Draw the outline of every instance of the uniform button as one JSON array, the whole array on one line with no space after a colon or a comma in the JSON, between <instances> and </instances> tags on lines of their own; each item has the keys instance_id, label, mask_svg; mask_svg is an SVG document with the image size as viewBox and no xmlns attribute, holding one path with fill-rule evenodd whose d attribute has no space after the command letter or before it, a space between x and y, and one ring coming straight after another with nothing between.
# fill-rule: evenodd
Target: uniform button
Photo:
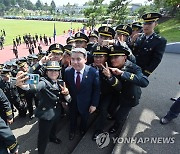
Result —
<instances>
[{"instance_id":1,"label":"uniform button","mask_svg":"<svg viewBox=\"0 0 180 154\"><path fill-rule=\"evenodd\" d=\"M132 96L133 99L136 97Z\"/></svg>"},{"instance_id":2,"label":"uniform button","mask_svg":"<svg viewBox=\"0 0 180 154\"><path fill-rule=\"evenodd\" d=\"M56 106L53 107L56 108Z\"/></svg>"},{"instance_id":3,"label":"uniform button","mask_svg":"<svg viewBox=\"0 0 180 154\"><path fill-rule=\"evenodd\" d=\"M126 79L125 82L127 81Z\"/></svg>"},{"instance_id":4,"label":"uniform button","mask_svg":"<svg viewBox=\"0 0 180 154\"><path fill-rule=\"evenodd\" d=\"M59 97L56 98L59 99Z\"/></svg>"},{"instance_id":5,"label":"uniform button","mask_svg":"<svg viewBox=\"0 0 180 154\"><path fill-rule=\"evenodd\" d=\"M61 94L61 92L58 93Z\"/></svg>"},{"instance_id":6,"label":"uniform button","mask_svg":"<svg viewBox=\"0 0 180 154\"><path fill-rule=\"evenodd\" d=\"M122 93L121 90L120 93Z\"/></svg>"},{"instance_id":7,"label":"uniform button","mask_svg":"<svg viewBox=\"0 0 180 154\"><path fill-rule=\"evenodd\" d=\"M44 106L42 109L43 111L47 109L45 108Z\"/></svg>"},{"instance_id":8,"label":"uniform button","mask_svg":"<svg viewBox=\"0 0 180 154\"><path fill-rule=\"evenodd\" d=\"M58 103L57 101L56 104Z\"/></svg>"}]
</instances>

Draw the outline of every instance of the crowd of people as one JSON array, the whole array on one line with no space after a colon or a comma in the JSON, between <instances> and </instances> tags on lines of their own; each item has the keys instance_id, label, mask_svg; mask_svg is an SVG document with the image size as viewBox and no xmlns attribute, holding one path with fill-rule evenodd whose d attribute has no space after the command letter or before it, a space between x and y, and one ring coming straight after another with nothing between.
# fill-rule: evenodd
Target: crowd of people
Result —
<instances>
[{"instance_id":1,"label":"crowd of people","mask_svg":"<svg viewBox=\"0 0 180 154\"><path fill-rule=\"evenodd\" d=\"M1 66L0 83L1 93L5 94L11 104L12 112L10 108L7 111L3 110L0 113L2 119L7 122L7 115L13 117L13 113L17 109L20 117L25 117L29 111L29 118L32 119L36 116L39 120L39 131L37 145L39 154L44 154L48 141L60 144L61 140L56 137L56 133L59 120L65 113L64 106L69 106L69 118L70 122L69 131L69 140L74 140L77 128L80 128L80 132L83 137L87 130L87 123L90 115L94 112L98 111L97 119L92 137L92 140L96 140L100 134L104 132L106 119L113 119L114 123L109 129L109 133L115 133L123 126L132 108L137 106L141 97L141 88L147 87L149 83L148 78L159 65L164 53L167 40L155 33L154 29L161 15L157 13L149 13L142 16L143 22L143 26L138 22L127 25L121 24L114 29L108 26L102 26L97 30L92 30L88 36L81 32L77 32L74 36L68 38L65 46L57 43L51 45L46 53L41 51L36 55L31 53L28 57L20 58L13 62ZM176 117L180 111L176 107L172 107L168 115L161 119L161 124L166 124ZM40 75L40 81L36 84L27 84L28 77L28 73ZM81 120L80 126L78 126L77 119L79 116ZM27 35L23 41L30 40L26 38L32 38ZM6 144L4 144L4 149L10 147ZM13 149L18 149L18 144L15 145ZM36 110L32 107L35 102ZM39 40L35 35L34 40ZM43 40L40 35L40 42ZM15 139L14 142L18 143Z\"/></svg>"},{"instance_id":2,"label":"crowd of people","mask_svg":"<svg viewBox=\"0 0 180 154\"><path fill-rule=\"evenodd\" d=\"M43 42L46 46L53 44L52 43L51 37L47 37L44 33L43 37L42 35L38 35L37 32L33 37L30 33L28 34L23 35L23 40L26 45L26 48L28 48L29 54L34 54L35 52L34 53L35 48L38 48L38 51L41 52L42 52L42 46ZM18 58L18 46L20 46L22 42L21 38L20 34L18 37L17 35L15 39L13 39L13 53L14 53L16 58Z\"/></svg>"}]
</instances>

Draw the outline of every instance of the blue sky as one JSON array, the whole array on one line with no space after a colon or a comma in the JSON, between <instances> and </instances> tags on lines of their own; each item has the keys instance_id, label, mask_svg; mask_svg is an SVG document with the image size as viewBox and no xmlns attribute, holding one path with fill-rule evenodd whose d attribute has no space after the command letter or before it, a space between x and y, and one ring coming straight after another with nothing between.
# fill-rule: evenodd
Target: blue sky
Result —
<instances>
[{"instance_id":1,"label":"blue sky","mask_svg":"<svg viewBox=\"0 0 180 154\"><path fill-rule=\"evenodd\" d=\"M71 3L69 4L74 4L75 3L81 5L90 0L78 0L80 1L76 0L54 0L54 1L56 4L56 6L65 5L69 2ZM140 0L142 1L138 0L132 0L133 3L144 3L146 1L148 0ZM41 2L45 3L46 1L49 5L50 4L52 0L41 0ZM105 0L106 3L108 3L113 0ZM34 3L38 2L36 1L38 0L29 0L32 1Z\"/></svg>"}]
</instances>

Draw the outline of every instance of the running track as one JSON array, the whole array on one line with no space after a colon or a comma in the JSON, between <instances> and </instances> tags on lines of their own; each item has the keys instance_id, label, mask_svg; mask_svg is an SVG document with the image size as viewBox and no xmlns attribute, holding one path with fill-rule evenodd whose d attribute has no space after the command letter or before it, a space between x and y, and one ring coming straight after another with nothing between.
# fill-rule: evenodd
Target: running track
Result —
<instances>
[{"instance_id":1,"label":"running track","mask_svg":"<svg viewBox=\"0 0 180 154\"><path fill-rule=\"evenodd\" d=\"M13 46L11 45L9 46L5 46L3 50L0 50L0 64L1 64L5 62L15 58L15 56L12 49ZM18 47L18 55L19 57L28 56L29 54L28 47L27 49L25 43L24 43L19 46ZM56 43L60 43L60 44L64 45L66 44L66 40L68 36L69 35L63 35L59 36L56 36ZM42 46L42 50L46 50L50 47L49 46L45 46L45 44L43 43L40 45ZM36 47L35 49L35 53L38 53L38 49ZM53 43L53 39L52 37L52 41ZM38 42L37 45L38 47Z\"/></svg>"}]
</instances>

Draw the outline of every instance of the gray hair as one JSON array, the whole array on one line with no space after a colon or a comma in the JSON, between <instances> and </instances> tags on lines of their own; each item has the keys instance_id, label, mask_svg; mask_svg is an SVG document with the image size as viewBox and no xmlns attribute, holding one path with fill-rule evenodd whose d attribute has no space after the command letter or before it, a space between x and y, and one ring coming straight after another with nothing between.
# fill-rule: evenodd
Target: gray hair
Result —
<instances>
[{"instance_id":1,"label":"gray hair","mask_svg":"<svg viewBox=\"0 0 180 154\"><path fill-rule=\"evenodd\" d=\"M74 48L74 50L73 48L71 52L73 53L71 54L76 53L82 53L86 59L87 57L87 52L85 48Z\"/></svg>"}]
</instances>

